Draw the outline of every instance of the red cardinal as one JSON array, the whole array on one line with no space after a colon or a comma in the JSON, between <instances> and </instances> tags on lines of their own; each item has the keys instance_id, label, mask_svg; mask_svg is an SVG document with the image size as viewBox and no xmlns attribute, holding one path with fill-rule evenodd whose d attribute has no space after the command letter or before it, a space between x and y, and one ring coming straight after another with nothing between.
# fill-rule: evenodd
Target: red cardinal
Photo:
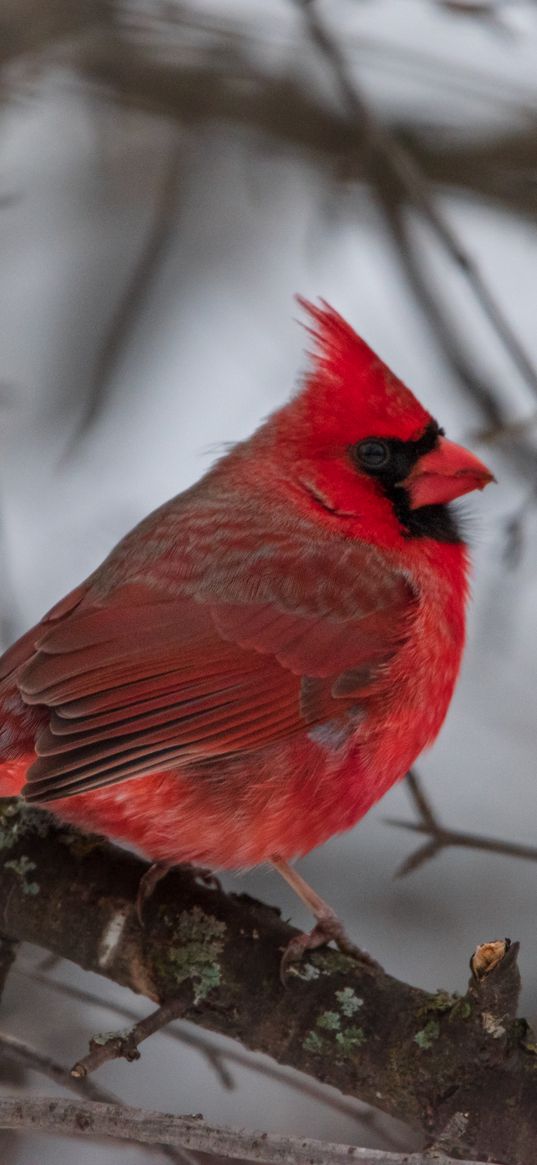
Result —
<instances>
[{"instance_id":1,"label":"red cardinal","mask_svg":"<svg viewBox=\"0 0 537 1165\"><path fill-rule=\"evenodd\" d=\"M120 542L103 564L6 653L0 663L0 790L43 804L69 822L126 842L163 865L188 862L216 868L241 868L271 861L311 908L318 924L300 946L314 946L330 937L348 943L336 916L287 863L357 822L438 735L454 689L464 644L468 554L449 501L493 481L492 474L473 454L447 440L435 420L334 310L307 305L317 343L313 366L302 389L247 440L236 445L196 485L156 510Z\"/></svg>"}]
</instances>

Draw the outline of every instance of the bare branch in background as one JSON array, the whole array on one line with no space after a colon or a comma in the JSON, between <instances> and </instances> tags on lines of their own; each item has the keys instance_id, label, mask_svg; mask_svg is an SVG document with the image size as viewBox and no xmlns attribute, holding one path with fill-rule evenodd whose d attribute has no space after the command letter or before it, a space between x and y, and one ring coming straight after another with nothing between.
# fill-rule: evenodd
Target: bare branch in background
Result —
<instances>
[{"instance_id":1,"label":"bare branch in background","mask_svg":"<svg viewBox=\"0 0 537 1165\"><path fill-rule=\"evenodd\" d=\"M498 4L491 0L435 0L436 4L440 7L452 12L458 15L476 17L489 16L497 11Z\"/></svg>"},{"instance_id":2,"label":"bare branch in background","mask_svg":"<svg viewBox=\"0 0 537 1165\"><path fill-rule=\"evenodd\" d=\"M0 1099L0 1127L47 1131L61 1134L119 1138L143 1144L159 1142L221 1158L256 1162L269 1165L334 1165L338 1162L355 1162L359 1165L452 1165L457 1163L441 1152L411 1153L395 1153L260 1132L210 1127L201 1118L173 1116L168 1114L86 1101L78 1102L38 1097L23 1101L10 1098ZM458 1157L458 1165L474 1165L469 1160L463 1161Z\"/></svg>"},{"instance_id":3,"label":"bare branch in background","mask_svg":"<svg viewBox=\"0 0 537 1165\"><path fill-rule=\"evenodd\" d=\"M386 225L396 246L400 261L416 300L427 320L449 366L483 412L490 426L499 431L504 425L504 416L499 389L492 386L488 374L477 370L466 346L460 331L451 317L449 307L443 300L440 289L435 284L432 274L427 268L417 246L413 242L407 215L407 209L396 190L379 181L377 189L380 204L384 212Z\"/></svg>"},{"instance_id":4,"label":"bare branch in background","mask_svg":"<svg viewBox=\"0 0 537 1165\"><path fill-rule=\"evenodd\" d=\"M424 834L430 839L406 859L399 868L396 876L404 876L416 870L447 848L463 848L493 853L526 860L537 861L537 847L506 841L500 838L492 838L458 830L448 829L441 825L426 796L416 772L407 774L406 783L420 818L418 822L389 819L388 824L397 827Z\"/></svg>"},{"instance_id":5,"label":"bare branch in background","mask_svg":"<svg viewBox=\"0 0 537 1165\"><path fill-rule=\"evenodd\" d=\"M250 54L263 40L263 33L245 32L242 24L223 15L216 21L196 8L146 6L145 36L132 37L125 22L117 18L124 11L120 0L89 4L76 0L67 6L60 0L38 5L43 24L32 18L36 0L12 1L2 18L3 44L7 61L22 53L37 53L41 42L47 50L45 65L55 47L54 57L131 107L162 114L194 129L201 123L222 119L268 132L297 149L314 150L332 165L355 151L362 134L362 126L330 107L293 73L263 74L257 58L254 66ZM457 91L480 96L487 105L507 102L520 123L470 141L457 136L432 134L424 126L402 121L391 129L396 139L407 142L424 175L438 186L449 186L496 200L505 207L532 215L536 213L535 173L537 165L537 141L533 115L516 89L510 94L507 80L502 86L500 99L494 78L451 62L449 67L431 51L424 52L406 45L404 51L388 41L362 37L345 42L361 60L387 64L391 73L399 67L437 83L442 79ZM173 51L168 47L164 60L152 51L150 39L153 24L173 34ZM199 48L194 62L188 50L188 35L207 37L206 59L199 63ZM46 35L37 36L39 29L46 26Z\"/></svg>"},{"instance_id":6,"label":"bare branch in background","mask_svg":"<svg viewBox=\"0 0 537 1165\"><path fill-rule=\"evenodd\" d=\"M537 501L537 483L530 491L505 524L505 538L504 557L507 564L513 569L519 565L523 553L525 528L527 520Z\"/></svg>"},{"instance_id":7,"label":"bare branch in background","mask_svg":"<svg viewBox=\"0 0 537 1165\"><path fill-rule=\"evenodd\" d=\"M112 1103L121 1103L115 1095L90 1081L86 1082L74 1079L68 1069L62 1066L59 1062L6 1032L0 1032L0 1054L2 1058L23 1066L27 1069L45 1076L61 1086L68 1088L89 1099Z\"/></svg>"},{"instance_id":8,"label":"bare branch in background","mask_svg":"<svg viewBox=\"0 0 537 1165\"><path fill-rule=\"evenodd\" d=\"M19 944L0 934L0 999L1 999L7 978L15 960Z\"/></svg>"},{"instance_id":9,"label":"bare branch in background","mask_svg":"<svg viewBox=\"0 0 537 1165\"><path fill-rule=\"evenodd\" d=\"M514 36L513 31L505 19L505 15L499 3L494 0L436 0L437 5L457 17L464 17L479 21L483 24L488 25L491 30L505 38Z\"/></svg>"},{"instance_id":10,"label":"bare branch in background","mask_svg":"<svg viewBox=\"0 0 537 1165\"><path fill-rule=\"evenodd\" d=\"M378 118L353 73L349 71L345 57L337 40L327 29L318 17L315 0L292 0L303 12L309 34L330 67L349 116L361 126L370 155L370 165L377 168L379 163L387 181L400 188L408 201L424 218L466 278L479 304L532 392L537 396L537 368L495 298L475 261L459 240L457 233L440 209L429 184L416 159Z\"/></svg>"},{"instance_id":11,"label":"bare branch in background","mask_svg":"<svg viewBox=\"0 0 537 1165\"><path fill-rule=\"evenodd\" d=\"M45 1076L60 1085L90 1100L119 1106L122 1102L110 1091L101 1087L90 1080L75 1080L70 1071L52 1058L11 1035L0 1031L0 1056L4 1063L12 1063ZM164 1146L154 1145L155 1150L162 1156L180 1165L185 1162L185 1154Z\"/></svg>"},{"instance_id":12,"label":"bare branch in background","mask_svg":"<svg viewBox=\"0 0 537 1165\"><path fill-rule=\"evenodd\" d=\"M105 0L92 0L91 4L84 0L41 0L2 0L0 19L0 68L18 58L42 51L62 38L76 32L78 34L100 23L107 5Z\"/></svg>"},{"instance_id":13,"label":"bare branch in background","mask_svg":"<svg viewBox=\"0 0 537 1165\"><path fill-rule=\"evenodd\" d=\"M109 390L110 382L146 299L176 224L175 215L181 170L182 145L178 142L172 149L166 164L164 177L154 212L153 224L146 238L134 269L116 310L113 314L102 346L97 356L92 382L85 404L85 411L78 424L77 431L71 439L69 453L78 439L92 425L99 413Z\"/></svg>"}]
</instances>

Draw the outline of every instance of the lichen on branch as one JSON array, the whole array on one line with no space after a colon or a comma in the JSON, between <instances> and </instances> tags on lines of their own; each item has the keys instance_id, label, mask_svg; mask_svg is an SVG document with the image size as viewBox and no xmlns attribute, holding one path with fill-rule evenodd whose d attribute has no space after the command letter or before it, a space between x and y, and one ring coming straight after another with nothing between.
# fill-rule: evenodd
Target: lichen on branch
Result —
<instances>
[{"instance_id":1,"label":"lichen on branch","mask_svg":"<svg viewBox=\"0 0 537 1165\"><path fill-rule=\"evenodd\" d=\"M537 1046L524 1021L516 1017L519 983L516 944L509 946L481 977L474 975L467 996L425 992L329 948L313 953L283 989L279 975L281 955L294 933L275 909L245 895L225 894L219 887L202 884L189 869L176 869L160 882L145 909L143 928L135 912L138 883L147 867L139 858L96 837L86 837L18 801L0 803L0 931L12 941L30 941L139 993L198 1024L228 1035L419 1128L445 1149L513 1165L527 1165L537 1138ZM148 1016L143 1038L157 1027ZM28 893L27 878L38 890Z\"/></svg>"}]
</instances>

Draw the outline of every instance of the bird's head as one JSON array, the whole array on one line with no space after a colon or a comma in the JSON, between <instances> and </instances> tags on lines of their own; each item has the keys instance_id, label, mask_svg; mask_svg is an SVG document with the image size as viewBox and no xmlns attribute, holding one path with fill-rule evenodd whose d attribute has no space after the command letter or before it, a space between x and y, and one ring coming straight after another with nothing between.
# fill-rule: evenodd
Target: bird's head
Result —
<instances>
[{"instance_id":1,"label":"bird's head","mask_svg":"<svg viewBox=\"0 0 537 1165\"><path fill-rule=\"evenodd\" d=\"M448 440L437 423L415 397L341 317L326 304L318 307L299 299L311 319L309 330L315 341L310 371L296 397L269 421L270 430L277 441L279 457L286 462L287 470L320 506L336 514L360 517L406 538L430 536L442 541L458 541L457 523L445 504L494 480L492 473L472 452Z\"/></svg>"}]
</instances>

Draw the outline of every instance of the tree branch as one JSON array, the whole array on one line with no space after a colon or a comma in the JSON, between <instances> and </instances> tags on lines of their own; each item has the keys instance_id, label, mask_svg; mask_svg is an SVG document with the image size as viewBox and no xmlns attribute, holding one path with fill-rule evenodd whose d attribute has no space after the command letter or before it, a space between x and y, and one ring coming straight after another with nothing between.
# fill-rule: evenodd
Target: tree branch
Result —
<instances>
[{"instance_id":1,"label":"tree branch","mask_svg":"<svg viewBox=\"0 0 537 1165\"><path fill-rule=\"evenodd\" d=\"M0 1055L3 1061L18 1065L47 1077L59 1085L94 1101L118 1106L122 1104L112 1092L97 1085L92 1081L75 1079L65 1067L52 1058L11 1035L1 1032L0 1037ZM187 1155L176 1148L154 1145L155 1149L163 1157L174 1162L178 1165L186 1165ZM192 1160L188 1159L188 1165L191 1165Z\"/></svg>"},{"instance_id":2,"label":"tree branch","mask_svg":"<svg viewBox=\"0 0 537 1165\"><path fill-rule=\"evenodd\" d=\"M223 1087L231 1091L235 1084L228 1065L234 1064L247 1069L312 1099L321 1104L360 1124L374 1125L379 1115L373 1108L361 1108L359 1100L328 1092L323 1085L314 1080L265 1061L237 1048L224 1047L206 1035L193 1034L189 1029L175 1027L163 1029L163 1033L180 1043L197 1050L207 1061L210 1067L216 1072ZM101 998L89 991L79 989L68 983L56 981L40 973L27 973L19 970L18 974L61 996L66 996L84 1005L98 1006L124 1018L131 1023L137 1022L136 1012L131 1008ZM388 1143L390 1138L383 1128L383 1137Z\"/></svg>"},{"instance_id":3,"label":"tree branch","mask_svg":"<svg viewBox=\"0 0 537 1165\"><path fill-rule=\"evenodd\" d=\"M323 1142L317 1140L209 1126L201 1118L179 1116L115 1105L86 1101L57 1100L51 1097L37 1097L29 1100L10 1098L0 1099L0 1128L39 1130L61 1134L124 1139L144 1144L159 1143L213 1156L256 1162L266 1165L334 1165L338 1162L355 1162L361 1165L457 1165L443 1153L395 1153ZM459 1160L458 1165L474 1165L469 1161Z\"/></svg>"},{"instance_id":4,"label":"tree branch","mask_svg":"<svg viewBox=\"0 0 537 1165\"><path fill-rule=\"evenodd\" d=\"M484 1022L480 1000L485 985L473 979L470 993L461 1000L443 993L431 994L400 982L378 969L366 968L336 951L317 952L296 973L287 991L279 981L280 954L294 933L275 910L244 895L229 895L200 883L186 870L176 870L160 883L148 906L143 930L137 920L135 906L139 879L147 866L134 856L99 839L84 836L18 801L0 803L0 927L15 940L30 941L145 995L161 1005L173 1000L190 1020L233 1037L423 1130L431 1139L447 1136L457 1117L457 1152L498 1158L505 1165L527 1165L537 1137L537 1078L535 1052L524 1021L514 1019L518 989L508 958L499 961L486 983L499 982L508 971L511 1002L500 1039Z\"/></svg>"},{"instance_id":5,"label":"tree branch","mask_svg":"<svg viewBox=\"0 0 537 1165\"><path fill-rule=\"evenodd\" d=\"M119 1099L112 1093L91 1081L76 1080L68 1070L53 1058L11 1035L5 1032L0 1032L0 1055L3 1060L7 1060L45 1076L56 1083L77 1093L81 1096L91 1100L109 1103L120 1103Z\"/></svg>"},{"instance_id":6,"label":"tree branch","mask_svg":"<svg viewBox=\"0 0 537 1165\"><path fill-rule=\"evenodd\" d=\"M185 1010L184 1001L171 999L142 1020L135 1023L132 1027L121 1033L110 1033L108 1036L90 1039L90 1052L75 1064L71 1070L71 1076L77 1079L84 1079L105 1063L115 1059L122 1058L131 1061L140 1059L139 1044L163 1028L173 1020L183 1015Z\"/></svg>"},{"instance_id":7,"label":"tree branch","mask_svg":"<svg viewBox=\"0 0 537 1165\"><path fill-rule=\"evenodd\" d=\"M132 33L116 0L4 0L0 22L0 66L22 57L50 51L133 108L150 110L192 126L219 118L249 125L273 134L298 149L313 149L332 166L354 152L362 129L312 91L310 83L301 84L293 65L302 47L297 37L292 50L293 72L262 73L257 50L263 38L222 13L216 21L199 9L148 7L144 14L146 38ZM516 89L511 96L503 85L502 95L518 117L520 123L476 138L434 133L410 121L391 126L395 138L405 142L429 182L473 192L519 212L534 215L537 203L533 177L537 160L537 137ZM458 68L458 62L437 60L432 52L397 48L384 41L361 37L350 41L350 52L389 61L392 70L402 65L437 81L439 74L462 90L467 86L489 102L499 99L495 79ZM163 40L168 32L166 58L160 60L151 43L152 22ZM206 36L205 55L199 50L194 59L190 49L193 32L199 47Z\"/></svg>"},{"instance_id":8,"label":"tree branch","mask_svg":"<svg viewBox=\"0 0 537 1165\"><path fill-rule=\"evenodd\" d=\"M131 37L123 22L114 22L114 36L110 35L110 21L114 19L114 3L108 9L110 20L72 37L71 43L62 45L61 60L88 80L130 108L160 114L193 129L208 122L223 121L250 127L275 136L295 149L315 151L331 168L340 167L343 160L353 156L353 177L366 177L366 168L359 156L363 143L361 125L324 100L323 94L312 89L309 76L304 84L293 65L304 46L296 39L292 70L264 73L259 64L257 36L234 38L225 22L208 29L201 13L191 14L191 21L174 19L168 28L173 37L173 53L168 43L165 59L152 51L151 38ZM452 187L494 200L503 206L533 217L537 206L533 176L537 159L537 138L526 117L495 136L459 137L429 132L409 117L392 123L390 132L410 150L425 177L440 188ZM441 64L428 54L415 58L406 49L402 59L416 67L427 62L437 78ZM192 30L200 37L208 31L206 51L193 56L189 48ZM446 76L453 76L453 61L446 70ZM183 26L185 33L184 45L178 34ZM379 48L385 58L386 43Z\"/></svg>"}]
</instances>

